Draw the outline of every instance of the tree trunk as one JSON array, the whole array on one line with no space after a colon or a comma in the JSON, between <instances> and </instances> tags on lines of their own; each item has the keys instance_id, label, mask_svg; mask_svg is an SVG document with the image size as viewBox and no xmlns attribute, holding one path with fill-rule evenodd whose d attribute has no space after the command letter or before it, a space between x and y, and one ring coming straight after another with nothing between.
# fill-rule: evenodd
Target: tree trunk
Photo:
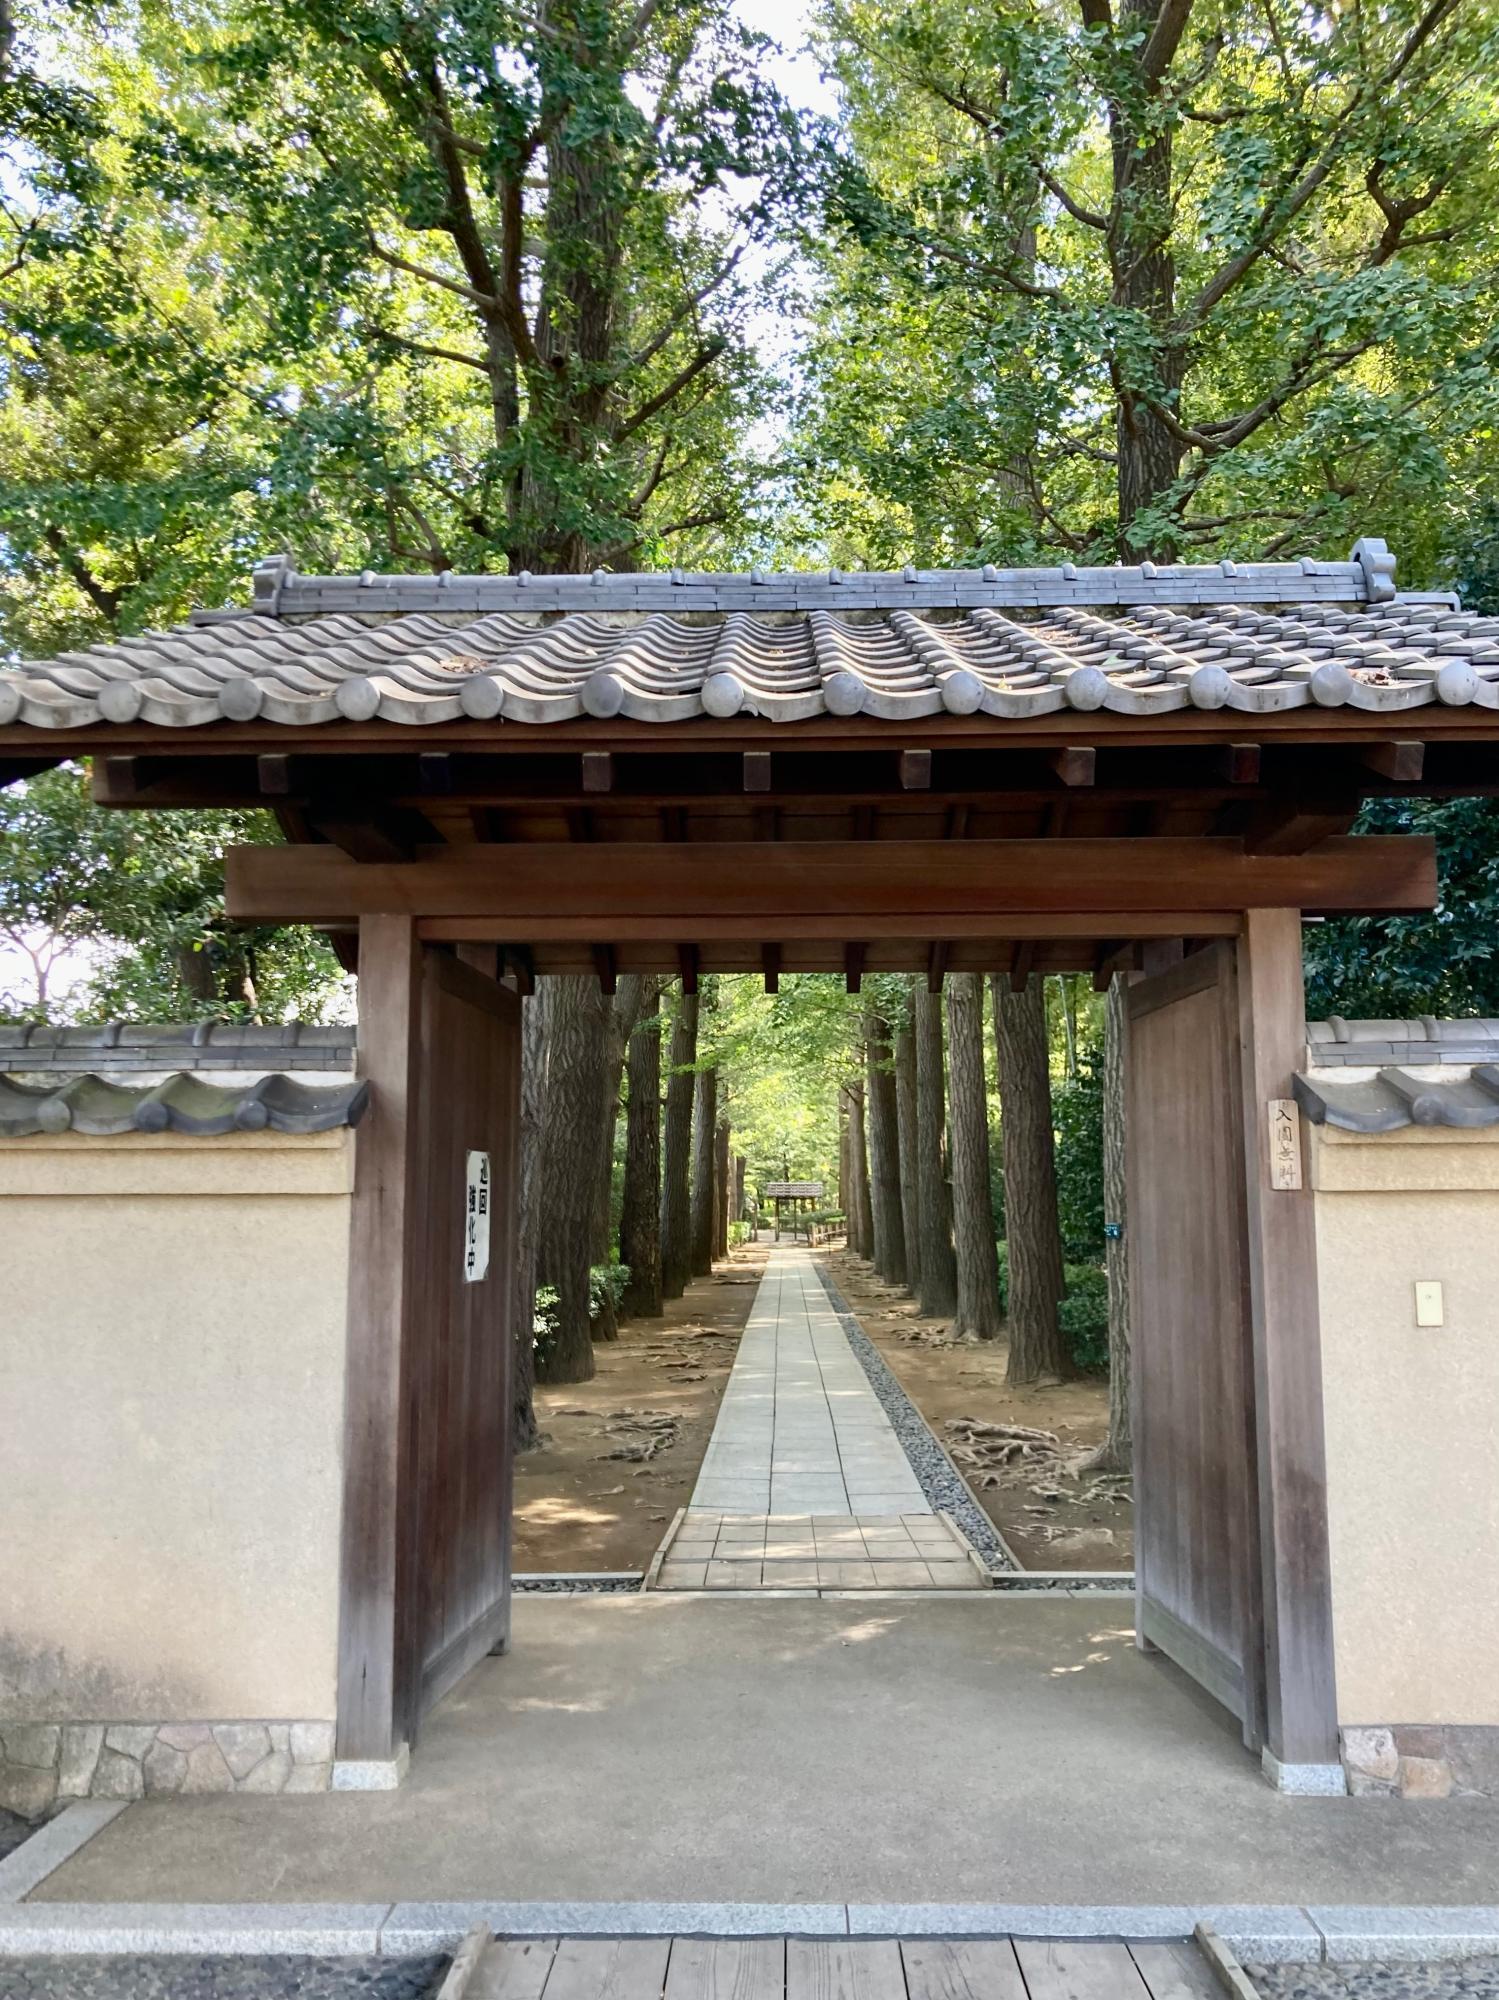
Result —
<instances>
[{"instance_id":1,"label":"tree trunk","mask_svg":"<svg viewBox=\"0 0 1499 2000\"><path fill-rule=\"evenodd\" d=\"M628 974L620 977L606 1019L599 1143L600 1153L592 1260L595 1265L607 1265L611 1262L613 1227L612 1206L614 1159L626 1048L644 1001L646 975ZM618 1315L612 1295L606 1290L592 1325L593 1339L609 1341L618 1338Z\"/></svg>"},{"instance_id":2,"label":"tree trunk","mask_svg":"<svg viewBox=\"0 0 1499 2000\"><path fill-rule=\"evenodd\" d=\"M1089 1469L1123 1472L1132 1470L1131 1341L1129 1298L1129 1241L1124 1229L1126 1186L1126 1111L1125 1080L1128 1055L1127 978L1117 973L1110 982L1107 1002L1103 1076L1103 1156L1105 1220L1119 1232L1106 1237L1109 1314L1110 1411L1107 1438L1088 1462Z\"/></svg>"},{"instance_id":3,"label":"tree trunk","mask_svg":"<svg viewBox=\"0 0 1499 2000\"><path fill-rule=\"evenodd\" d=\"M990 1168L983 1038L983 985L982 974L951 973L946 982L956 1278L955 1332L990 1340L1000 1333L997 1256L990 1196Z\"/></svg>"},{"instance_id":4,"label":"tree trunk","mask_svg":"<svg viewBox=\"0 0 1499 2000\"><path fill-rule=\"evenodd\" d=\"M715 1136L715 1175L713 1221L713 1259L718 1262L726 1258L728 1249L729 1206L732 1198L732 1172L730 1158L730 1125L726 1119L719 1119Z\"/></svg>"},{"instance_id":5,"label":"tree trunk","mask_svg":"<svg viewBox=\"0 0 1499 2000\"><path fill-rule=\"evenodd\" d=\"M1013 1386L1063 1378L1072 1372L1069 1344L1058 1320L1063 1287L1062 1256L1058 1217L1044 980L1033 973L1018 994L1002 976L991 979L1000 1099L1009 1283L1007 1382Z\"/></svg>"},{"instance_id":6,"label":"tree trunk","mask_svg":"<svg viewBox=\"0 0 1499 2000\"><path fill-rule=\"evenodd\" d=\"M915 1038L918 1213L921 1236L919 1263L919 1302L922 1315L947 1317L956 1313L957 1277L953 1241L951 1191L948 1184L943 1150L946 1125L942 997L928 991L924 980L918 981L915 993Z\"/></svg>"},{"instance_id":7,"label":"tree trunk","mask_svg":"<svg viewBox=\"0 0 1499 2000\"><path fill-rule=\"evenodd\" d=\"M595 1371L590 1322L590 1269L597 1217L597 1187L600 1153L599 1125L605 1085L608 1006L595 975L556 976L548 1020L549 1072L547 1115L544 1131L540 1257L542 1281L557 1288L558 1333L549 1355L538 1358L538 1376L554 1383L590 1380Z\"/></svg>"},{"instance_id":8,"label":"tree trunk","mask_svg":"<svg viewBox=\"0 0 1499 2000\"><path fill-rule=\"evenodd\" d=\"M874 1261L879 1274L892 1284L905 1284L905 1256L901 1190L896 1079L891 1064L891 1043L888 1023L872 1009L864 1015L870 1192L874 1231Z\"/></svg>"},{"instance_id":9,"label":"tree trunk","mask_svg":"<svg viewBox=\"0 0 1499 2000\"><path fill-rule=\"evenodd\" d=\"M663 1298L681 1298L691 1277L690 1170L692 1127L699 1003L698 995L680 994L678 1000L669 1053L662 1141L661 1192L661 1253Z\"/></svg>"},{"instance_id":10,"label":"tree trunk","mask_svg":"<svg viewBox=\"0 0 1499 2000\"><path fill-rule=\"evenodd\" d=\"M869 1174L869 1157L866 1143L864 1093L861 1086L847 1086L850 1123L850 1173L852 1185L851 1232L850 1248L862 1258L871 1259L873 1255L874 1233Z\"/></svg>"},{"instance_id":11,"label":"tree trunk","mask_svg":"<svg viewBox=\"0 0 1499 2000\"><path fill-rule=\"evenodd\" d=\"M1168 562L1176 553L1172 535L1162 530L1132 532L1135 518L1171 487L1180 470L1183 445L1148 404L1176 405L1184 381L1186 348L1165 340L1175 309L1175 269L1169 246L1172 223L1172 143L1169 119L1152 117L1160 86L1144 83L1137 92L1121 93L1110 108L1113 211L1108 237L1113 300L1144 358L1116 370L1117 498L1122 560L1136 561L1145 556ZM1145 45L1162 9L1162 0L1122 0L1119 27Z\"/></svg>"},{"instance_id":12,"label":"tree trunk","mask_svg":"<svg viewBox=\"0 0 1499 2000\"><path fill-rule=\"evenodd\" d=\"M549 1067L547 1026L552 988L551 979L542 977L522 1009L522 1053L520 1098L520 1181L517 1222L514 1385L512 1402L515 1444L518 1451L530 1449L538 1438L533 1399L535 1367L534 1326L540 1214Z\"/></svg>"},{"instance_id":13,"label":"tree trunk","mask_svg":"<svg viewBox=\"0 0 1499 2000\"><path fill-rule=\"evenodd\" d=\"M620 1229L620 1255L630 1274L620 1308L628 1316L659 1317L663 1310L660 1227L660 1103L661 1022L657 1012L660 981L651 976L642 995L641 1014L628 1043L627 1068L626 1157Z\"/></svg>"},{"instance_id":14,"label":"tree trunk","mask_svg":"<svg viewBox=\"0 0 1499 2000\"><path fill-rule=\"evenodd\" d=\"M902 1007L894 1044L894 1054L901 1193L906 1272L905 1281L909 1289L919 1291L920 1257L920 1180L917 1163L917 1085L912 997L908 992Z\"/></svg>"},{"instance_id":15,"label":"tree trunk","mask_svg":"<svg viewBox=\"0 0 1499 2000\"><path fill-rule=\"evenodd\" d=\"M693 1111L690 1219L691 1275L708 1276L712 1268L714 1229L713 1223L717 1109L717 1073L713 1068L697 1072Z\"/></svg>"}]
</instances>

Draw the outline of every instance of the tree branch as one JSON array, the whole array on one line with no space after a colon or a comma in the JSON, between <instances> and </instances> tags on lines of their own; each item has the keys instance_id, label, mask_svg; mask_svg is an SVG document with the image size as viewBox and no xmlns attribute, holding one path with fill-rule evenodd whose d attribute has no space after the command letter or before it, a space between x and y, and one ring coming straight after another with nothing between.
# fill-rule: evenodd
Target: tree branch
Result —
<instances>
[{"instance_id":1,"label":"tree branch","mask_svg":"<svg viewBox=\"0 0 1499 2000\"><path fill-rule=\"evenodd\" d=\"M709 342L654 395L613 428L610 440L616 445L620 444L672 403L695 378L722 356L728 343L723 339L718 338Z\"/></svg>"}]
</instances>

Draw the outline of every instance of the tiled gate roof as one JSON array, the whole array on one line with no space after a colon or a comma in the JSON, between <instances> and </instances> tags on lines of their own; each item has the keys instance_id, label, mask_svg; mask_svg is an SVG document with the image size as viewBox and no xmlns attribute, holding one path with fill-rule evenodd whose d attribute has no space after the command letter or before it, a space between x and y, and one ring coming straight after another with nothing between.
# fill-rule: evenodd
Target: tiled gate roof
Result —
<instances>
[{"instance_id":1,"label":"tiled gate roof","mask_svg":"<svg viewBox=\"0 0 1499 2000\"><path fill-rule=\"evenodd\" d=\"M299 726L375 720L422 725L501 717L526 724L616 716L653 723L748 714L788 723L824 714L907 721L944 712L1019 719L1066 710L1153 716L1188 709L1264 713L1314 705L1391 713L1436 703L1499 709L1499 620L1455 609L1449 600L1399 601L1375 556L1355 563L1119 569L780 577L300 578L281 565L262 566L252 611L209 614L175 630L88 648L0 673L0 723L63 729L136 722L189 729L227 719Z\"/></svg>"}]
</instances>

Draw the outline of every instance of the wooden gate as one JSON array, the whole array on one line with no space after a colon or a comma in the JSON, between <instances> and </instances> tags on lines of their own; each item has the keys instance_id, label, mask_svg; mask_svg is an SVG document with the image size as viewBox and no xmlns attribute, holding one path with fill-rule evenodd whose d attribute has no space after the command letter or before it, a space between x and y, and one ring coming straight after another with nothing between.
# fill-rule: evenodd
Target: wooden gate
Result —
<instances>
[{"instance_id":1,"label":"wooden gate","mask_svg":"<svg viewBox=\"0 0 1499 2000\"><path fill-rule=\"evenodd\" d=\"M1233 945L1224 941L1131 988L1127 1126L1136 1498L1137 1630L1239 1716L1247 1745L1258 1749L1264 1733L1264 1664L1256 1475L1254 1361L1247 1232L1238 978Z\"/></svg>"},{"instance_id":2,"label":"wooden gate","mask_svg":"<svg viewBox=\"0 0 1499 2000\"><path fill-rule=\"evenodd\" d=\"M406 1461L405 1696L408 1741L415 1743L419 1719L471 1666L507 1636L509 1612L508 1518L510 1509L514 1235L517 1210L521 1003L517 995L438 948L422 951L420 1073L414 1153L418 1164L410 1252Z\"/></svg>"},{"instance_id":3,"label":"wooden gate","mask_svg":"<svg viewBox=\"0 0 1499 2000\"><path fill-rule=\"evenodd\" d=\"M338 1755L345 1760L388 1760L416 1737L422 1716L469 1668L508 1638L512 1456L511 1420L518 1164L521 1004L517 995L442 948L419 944L409 918L371 920L361 932L361 1067L371 1083L372 1109L360 1141L352 1222Z\"/></svg>"}]
</instances>

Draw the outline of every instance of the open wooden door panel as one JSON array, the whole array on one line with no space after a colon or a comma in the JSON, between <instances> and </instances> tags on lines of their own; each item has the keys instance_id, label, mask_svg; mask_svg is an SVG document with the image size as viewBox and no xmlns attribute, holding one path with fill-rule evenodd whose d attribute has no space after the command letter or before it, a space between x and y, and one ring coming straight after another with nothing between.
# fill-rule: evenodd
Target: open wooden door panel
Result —
<instances>
[{"instance_id":1,"label":"open wooden door panel","mask_svg":"<svg viewBox=\"0 0 1499 2000\"><path fill-rule=\"evenodd\" d=\"M1247 1745L1258 1749L1264 1735L1264 1668L1255 1458L1253 1335L1250 1309L1237 971L1234 947L1223 941L1130 988L1127 1087L1128 1210L1136 1508L1137 1628L1142 1639L1165 1653L1240 1718Z\"/></svg>"}]
</instances>

